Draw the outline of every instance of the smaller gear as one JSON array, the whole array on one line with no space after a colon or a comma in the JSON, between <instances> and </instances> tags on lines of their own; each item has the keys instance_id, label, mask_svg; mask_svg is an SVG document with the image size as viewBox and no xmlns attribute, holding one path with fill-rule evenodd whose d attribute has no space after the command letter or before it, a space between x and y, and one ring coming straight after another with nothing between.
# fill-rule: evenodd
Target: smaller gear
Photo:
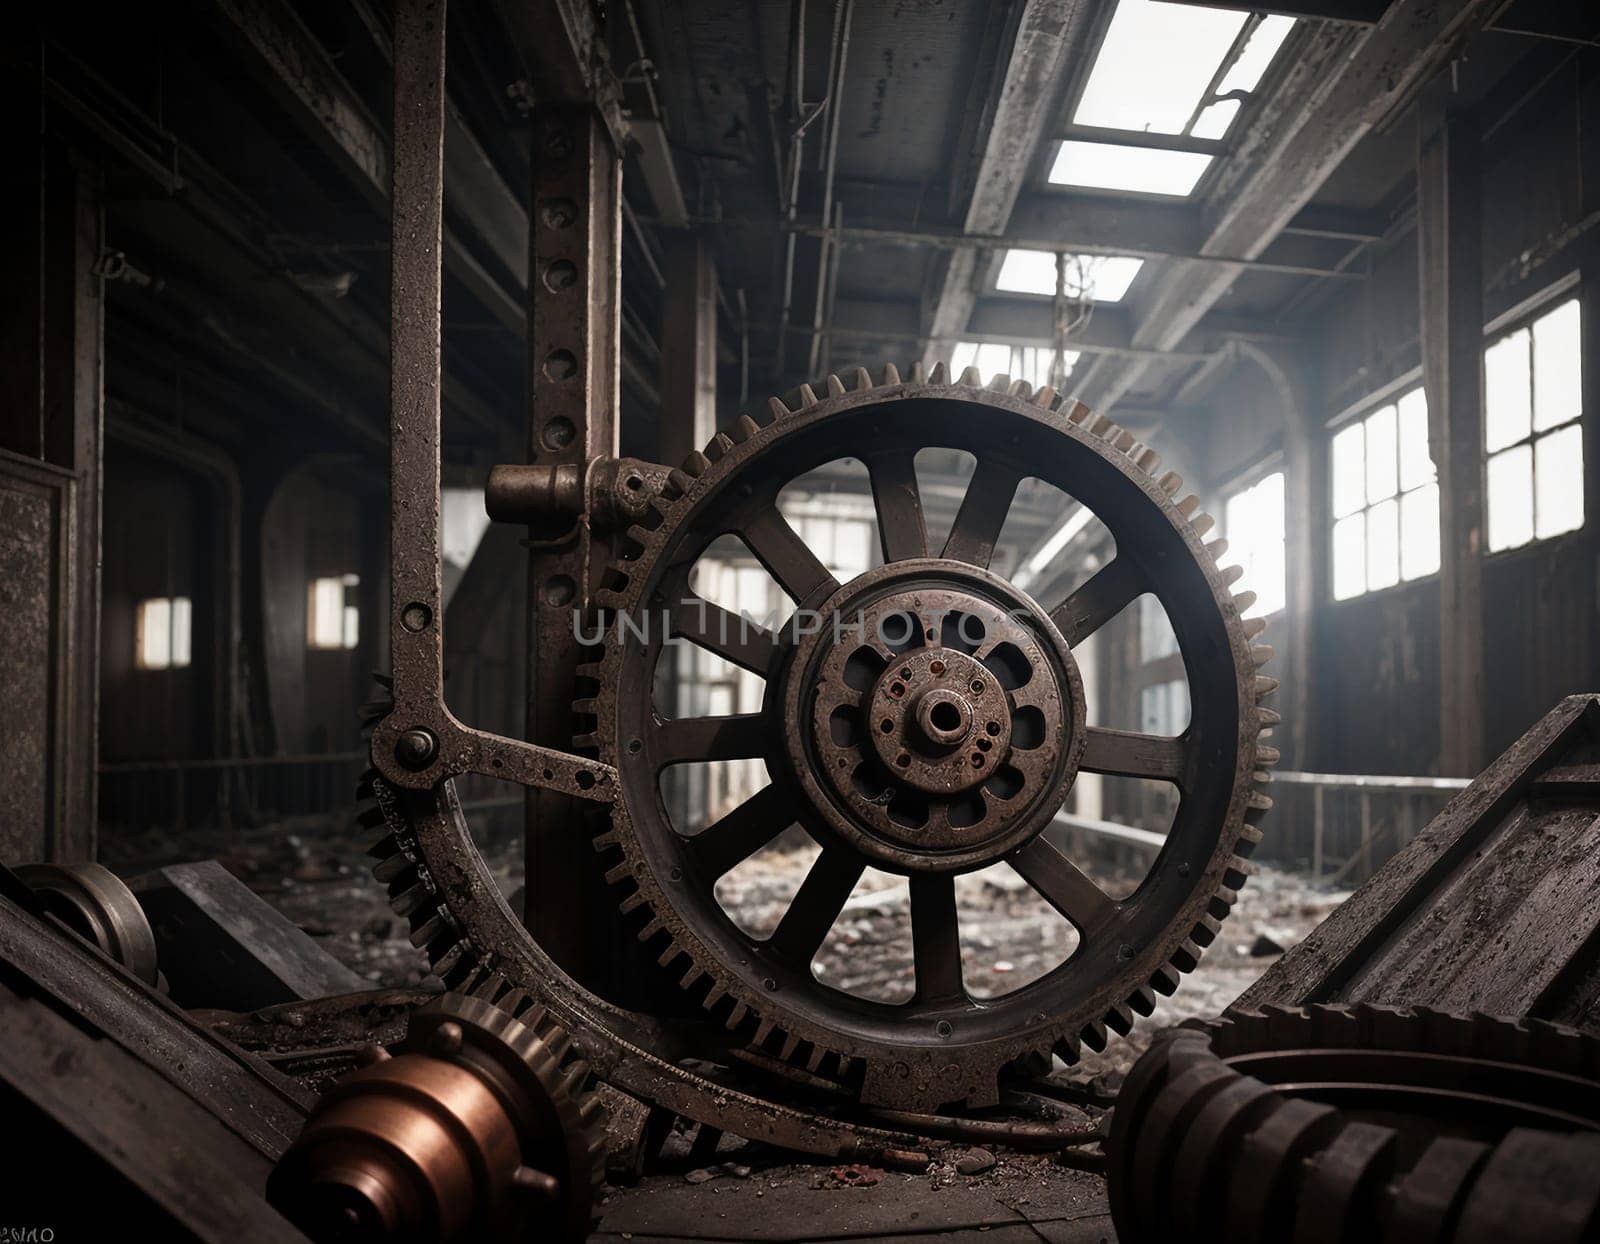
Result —
<instances>
[{"instance_id":1,"label":"smaller gear","mask_svg":"<svg viewBox=\"0 0 1600 1244\"><path fill-rule=\"evenodd\" d=\"M1268 1009L1180 1027L1158 1037L1130 1074L1119 1094L1107 1147L1108 1194L1119 1240L1276 1241L1321 1239L1582 1241L1600 1226L1600 1040L1559 1024L1364 1006Z\"/></svg>"},{"instance_id":2,"label":"smaller gear","mask_svg":"<svg viewBox=\"0 0 1600 1244\"><path fill-rule=\"evenodd\" d=\"M393 1057L375 1046L371 1064L346 1076L321 1099L303 1131L272 1172L268 1200L314 1239L409 1240L582 1240L592 1231L596 1193L604 1174L603 1112L598 1097L586 1091L590 1067L574 1055L570 1037L543 1009L497 977L484 973L465 992L448 994L413 1013L407 1036Z\"/></svg>"}]
</instances>

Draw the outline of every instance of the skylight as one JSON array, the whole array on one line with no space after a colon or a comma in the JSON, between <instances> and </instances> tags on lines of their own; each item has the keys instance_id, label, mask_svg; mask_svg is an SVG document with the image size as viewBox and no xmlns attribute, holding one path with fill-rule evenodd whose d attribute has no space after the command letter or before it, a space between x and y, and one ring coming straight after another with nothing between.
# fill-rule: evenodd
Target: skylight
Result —
<instances>
[{"instance_id":1,"label":"skylight","mask_svg":"<svg viewBox=\"0 0 1600 1244\"><path fill-rule=\"evenodd\" d=\"M1121 300L1144 263L1143 259L1125 256L1070 256L1067 268L1067 293L1073 297L1086 296L1100 302L1115 302ZM1017 249L1007 250L998 275L996 287L999 291L1053 296L1056 289L1056 256L1051 252Z\"/></svg>"},{"instance_id":2,"label":"skylight","mask_svg":"<svg viewBox=\"0 0 1600 1244\"><path fill-rule=\"evenodd\" d=\"M1178 196L1189 196L1213 157L1201 153L1155 149L1116 144L1067 140L1061 143L1048 179L1053 184Z\"/></svg>"},{"instance_id":3,"label":"skylight","mask_svg":"<svg viewBox=\"0 0 1600 1244\"><path fill-rule=\"evenodd\" d=\"M1148 0L1119 0L1072 121L1076 124L1169 134L1182 134L1216 71L1247 19L1249 14Z\"/></svg>"}]
</instances>

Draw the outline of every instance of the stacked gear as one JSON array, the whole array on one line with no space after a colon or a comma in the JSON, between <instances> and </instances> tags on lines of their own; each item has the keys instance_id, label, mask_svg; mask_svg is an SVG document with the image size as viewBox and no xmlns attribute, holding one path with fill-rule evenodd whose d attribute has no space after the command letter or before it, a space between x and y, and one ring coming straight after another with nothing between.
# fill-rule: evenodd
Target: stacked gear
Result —
<instances>
[{"instance_id":1,"label":"stacked gear","mask_svg":"<svg viewBox=\"0 0 1600 1244\"><path fill-rule=\"evenodd\" d=\"M1108 1194L1119 1239L1131 1244L1162 1240L1251 1242L1345 1240L1478 1243L1523 1238L1557 1244L1594 1240L1600 1222L1600 1040L1557 1024L1373 1007L1311 1006L1235 1014L1162 1033L1131 1072L1118 1098L1107 1147Z\"/></svg>"}]
</instances>

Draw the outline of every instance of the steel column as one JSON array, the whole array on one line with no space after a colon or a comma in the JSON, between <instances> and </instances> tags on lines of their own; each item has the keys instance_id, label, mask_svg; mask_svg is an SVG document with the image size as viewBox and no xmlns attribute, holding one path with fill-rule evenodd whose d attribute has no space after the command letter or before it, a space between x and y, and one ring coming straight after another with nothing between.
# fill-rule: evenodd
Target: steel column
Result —
<instances>
[{"instance_id":1,"label":"steel column","mask_svg":"<svg viewBox=\"0 0 1600 1244\"><path fill-rule=\"evenodd\" d=\"M582 472L595 456L615 456L618 446L621 212L619 156L600 112L588 101L542 104L533 114L533 166L529 292L529 462L544 467L572 466ZM615 906L571 798L546 789L529 794L525 856L526 925L557 962L584 981L611 974L617 940ZM576 666L584 657L573 623L607 560L607 547L595 541L586 521L563 515L546 529L530 528L529 634L532 645L527 692L527 728L530 741L558 749L572 746Z\"/></svg>"},{"instance_id":2,"label":"steel column","mask_svg":"<svg viewBox=\"0 0 1600 1244\"><path fill-rule=\"evenodd\" d=\"M661 360L662 405L659 444L660 461L672 467L680 464L689 453L702 449L716 430L717 286L715 262L707 239L699 232L666 233L663 267L666 281L664 293Z\"/></svg>"},{"instance_id":3,"label":"steel column","mask_svg":"<svg viewBox=\"0 0 1600 1244\"><path fill-rule=\"evenodd\" d=\"M1484 445L1481 375L1483 336L1482 200L1479 135L1470 120L1429 100L1424 110L1418 161L1418 229L1422 356L1429 418L1429 445L1439 478L1441 550L1440 597L1440 770L1446 774L1469 775L1481 768L1484 733L1483 621L1481 583L1484 528Z\"/></svg>"}]
</instances>

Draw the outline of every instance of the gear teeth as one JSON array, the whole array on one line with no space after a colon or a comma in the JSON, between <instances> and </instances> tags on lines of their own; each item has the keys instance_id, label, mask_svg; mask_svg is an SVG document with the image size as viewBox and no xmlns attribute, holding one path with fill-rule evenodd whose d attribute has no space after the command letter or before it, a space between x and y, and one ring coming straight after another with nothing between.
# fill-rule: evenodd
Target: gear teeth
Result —
<instances>
[{"instance_id":1,"label":"gear teeth","mask_svg":"<svg viewBox=\"0 0 1600 1244\"><path fill-rule=\"evenodd\" d=\"M1131 456L1133 450L1139 443L1136 437L1129 431L1121 429L1113 441L1114 447L1125 454Z\"/></svg>"},{"instance_id":2,"label":"gear teeth","mask_svg":"<svg viewBox=\"0 0 1600 1244\"><path fill-rule=\"evenodd\" d=\"M791 1060L801 1044L800 1038L793 1034L786 1033L780 1049L779 1056L780 1060L786 1062Z\"/></svg>"},{"instance_id":3,"label":"gear teeth","mask_svg":"<svg viewBox=\"0 0 1600 1244\"><path fill-rule=\"evenodd\" d=\"M869 390L875 387L869 372L863 367L857 366L852 373L854 383L853 387L855 391L862 391Z\"/></svg>"},{"instance_id":4,"label":"gear teeth","mask_svg":"<svg viewBox=\"0 0 1600 1244\"><path fill-rule=\"evenodd\" d=\"M1225 587L1230 587L1243 577L1243 567L1238 565L1231 565L1220 569L1220 576Z\"/></svg>"},{"instance_id":5,"label":"gear teeth","mask_svg":"<svg viewBox=\"0 0 1600 1244\"><path fill-rule=\"evenodd\" d=\"M675 491L672 499L686 495L693 486L693 479L680 468L674 468L668 472L668 485Z\"/></svg>"},{"instance_id":6,"label":"gear teeth","mask_svg":"<svg viewBox=\"0 0 1600 1244\"><path fill-rule=\"evenodd\" d=\"M1175 993L1181 982L1180 970L1174 965L1164 964L1156 969L1151 978L1151 987L1158 994L1165 996L1171 996Z\"/></svg>"},{"instance_id":7,"label":"gear teeth","mask_svg":"<svg viewBox=\"0 0 1600 1244\"><path fill-rule=\"evenodd\" d=\"M1256 750L1256 763L1270 768L1277 765L1281 758L1281 753L1278 748L1268 745L1258 743Z\"/></svg>"},{"instance_id":8,"label":"gear teeth","mask_svg":"<svg viewBox=\"0 0 1600 1244\"><path fill-rule=\"evenodd\" d=\"M1246 589L1234 595L1233 600L1236 611L1242 614L1254 606L1257 600L1257 594L1252 590Z\"/></svg>"},{"instance_id":9,"label":"gear teeth","mask_svg":"<svg viewBox=\"0 0 1600 1244\"><path fill-rule=\"evenodd\" d=\"M922 362L919 360L914 362L910 365L908 377L909 382L913 384L920 384L924 383L924 368Z\"/></svg>"},{"instance_id":10,"label":"gear teeth","mask_svg":"<svg viewBox=\"0 0 1600 1244\"><path fill-rule=\"evenodd\" d=\"M1102 414L1094 418L1089 425L1089 430L1103 439L1110 441L1120 429L1116 423L1107 415Z\"/></svg>"},{"instance_id":11,"label":"gear teeth","mask_svg":"<svg viewBox=\"0 0 1600 1244\"><path fill-rule=\"evenodd\" d=\"M1251 810L1261 812L1270 811L1274 805L1272 798L1260 791L1251 791L1247 800L1247 807Z\"/></svg>"},{"instance_id":12,"label":"gear teeth","mask_svg":"<svg viewBox=\"0 0 1600 1244\"><path fill-rule=\"evenodd\" d=\"M928 384L939 386L950 384L947 365L941 360L934 365L928 377Z\"/></svg>"},{"instance_id":13,"label":"gear teeth","mask_svg":"<svg viewBox=\"0 0 1600 1244\"><path fill-rule=\"evenodd\" d=\"M1219 561L1226 553L1229 547L1228 541L1220 537L1205 543L1206 551L1214 561Z\"/></svg>"},{"instance_id":14,"label":"gear teeth","mask_svg":"<svg viewBox=\"0 0 1600 1244\"><path fill-rule=\"evenodd\" d=\"M733 437L735 441L742 443L757 435L760 431L760 426L748 415L740 415L733 425Z\"/></svg>"},{"instance_id":15,"label":"gear teeth","mask_svg":"<svg viewBox=\"0 0 1600 1244\"><path fill-rule=\"evenodd\" d=\"M1274 649L1269 645L1255 645L1250 650L1250 656L1254 665L1258 668L1270 661L1274 655Z\"/></svg>"},{"instance_id":16,"label":"gear teeth","mask_svg":"<svg viewBox=\"0 0 1600 1244\"><path fill-rule=\"evenodd\" d=\"M768 399L768 408L776 420L781 420L793 413L787 405L779 398L775 396Z\"/></svg>"},{"instance_id":17,"label":"gear teeth","mask_svg":"<svg viewBox=\"0 0 1600 1244\"><path fill-rule=\"evenodd\" d=\"M1089 407L1081 402L1074 400L1066 414L1067 422L1077 426L1082 426L1090 421L1092 413Z\"/></svg>"},{"instance_id":18,"label":"gear teeth","mask_svg":"<svg viewBox=\"0 0 1600 1244\"><path fill-rule=\"evenodd\" d=\"M1170 496L1175 495L1182 485L1182 478L1176 471L1168 471L1158 479L1158 486Z\"/></svg>"},{"instance_id":19,"label":"gear teeth","mask_svg":"<svg viewBox=\"0 0 1600 1244\"><path fill-rule=\"evenodd\" d=\"M719 460L734 448L735 441L726 433L719 431L714 436L706 456ZM716 452L713 456L708 452L711 447L715 448Z\"/></svg>"},{"instance_id":20,"label":"gear teeth","mask_svg":"<svg viewBox=\"0 0 1600 1244\"><path fill-rule=\"evenodd\" d=\"M1266 628L1266 622L1264 618L1258 617L1240 619L1246 640L1252 640L1261 634Z\"/></svg>"},{"instance_id":21,"label":"gear teeth","mask_svg":"<svg viewBox=\"0 0 1600 1244\"><path fill-rule=\"evenodd\" d=\"M893 386L901 384L900 374L895 364L885 362L883 369L883 377L882 384L885 386Z\"/></svg>"},{"instance_id":22,"label":"gear teeth","mask_svg":"<svg viewBox=\"0 0 1600 1244\"><path fill-rule=\"evenodd\" d=\"M1264 727L1271 727L1281 724L1282 719L1281 714L1274 709L1258 705L1256 710L1258 722Z\"/></svg>"},{"instance_id":23,"label":"gear teeth","mask_svg":"<svg viewBox=\"0 0 1600 1244\"><path fill-rule=\"evenodd\" d=\"M1037 405L1045 409L1051 409L1057 396L1056 390L1048 385L1040 387L1033 395L1031 400Z\"/></svg>"},{"instance_id":24,"label":"gear teeth","mask_svg":"<svg viewBox=\"0 0 1600 1244\"><path fill-rule=\"evenodd\" d=\"M809 384L803 383L798 388L800 409L807 409L818 404L818 399L814 391Z\"/></svg>"},{"instance_id":25,"label":"gear teeth","mask_svg":"<svg viewBox=\"0 0 1600 1244\"><path fill-rule=\"evenodd\" d=\"M751 1013L748 1005L741 1001L736 1001L734 1005L730 1010L724 1021L724 1028L730 1032L738 1030L745 1022Z\"/></svg>"},{"instance_id":26,"label":"gear teeth","mask_svg":"<svg viewBox=\"0 0 1600 1244\"><path fill-rule=\"evenodd\" d=\"M1199 501L1198 495L1190 494L1176 503L1176 509L1187 519L1191 519L1198 509Z\"/></svg>"},{"instance_id":27,"label":"gear teeth","mask_svg":"<svg viewBox=\"0 0 1600 1244\"><path fill-rule=\"evenodd\" d=\"M694 478L700 478L711 465L711 460L705 453L698 451L692 451L684 460L682 468L685 473Z\"/></svg>"},{"instance_id":28,"label":"gear teeth","mask_svg":"<svg viewBox=\"0 0 1600 1244\"><path fill-rule=\"evenodd\" d=\"M840 378L834 374L829 374L826 378L826 386L828 397L833 398L843 396L846 390Z\"/></svg>"},{"instance_id":29,"label":"gear teeth","mask_svg":"<svg viewBox=\"0 0 1600 1244\"><path fill-rule=\"evenodd\" d=\"M1255 697L1258 701L1275 692L1279 686L1279 680L1270 676L1256 675L1254 686Z\"/></svg>"},{"instance_id":30,"label":"gear teeth","mask_svg":"<svg viewBox=\"0 0 1600 1244\"><path fill-rule=\"evenodd\" d=\"M1012 386L1011 378L1008 374L1001 373L992 377L987 387L991 391L1002 393L1008 393Z\"/></svg>"},{"instance_id":31,"label":"gear teeth","mask_svg":"<svg viewBox=\"0 0 1600 1244\"><path fill-rule=\"evenodd\" d=\"M957 383L966 386L977 388L983 388L982 377L975 365L964 368Z\"/></svg>"},{"instance_id":32,"label":"gear teeth","mask_svg":"<svg viewBox=\"0 0 1600 1244\"><path fill-rule=\"evenodd\" d=\"M1019 379L1010 383L1006 390L1007 394L1025 400L1031 400L1032 392L1032 386L1025 380Z\"/></svg>"},{"instance_id":33,"label":"gear teeth","mask_svg":"<svg viewBox=\"0 0 1600 1244\"><path fill-rule=\"evenodd\" d=\"M1147 474L1153 475L1161 464L1160 455L1152 448L1144 446L1134 458L1136 465Z\"/></svg>"},{"instance_id":34,"label":"gear teeth","mask_svg":"<svg viewBox=\"0 0 1600 1244\"><path fill-rule=\"evenodd\" d=\"M758 1048L765 1045L775 1031L776 1026L774 1021L764 1017L759 1019L754 1035L750 1043L753 1048Z\"/></svg>"}]
</instances>

